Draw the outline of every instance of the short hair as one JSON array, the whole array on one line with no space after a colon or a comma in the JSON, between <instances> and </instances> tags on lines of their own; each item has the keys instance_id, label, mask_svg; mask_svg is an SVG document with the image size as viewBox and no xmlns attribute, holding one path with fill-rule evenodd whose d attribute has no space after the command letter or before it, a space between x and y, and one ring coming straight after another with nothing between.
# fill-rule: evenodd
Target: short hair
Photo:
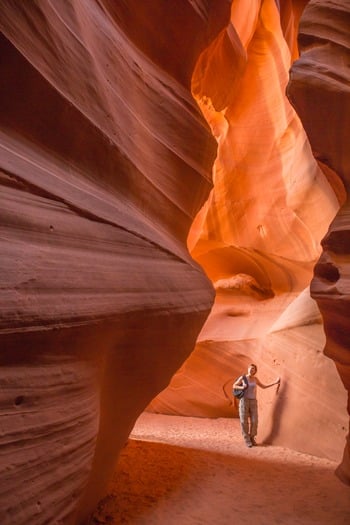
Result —
<instances>
[{"instance_id":1,"label":"short hair","mask_svg":"<svg viewBox=\"0 0 350 525\"><path fill-rule=\"evenodd\" d=\"M253 363L252 363L248 366L250 367L254 367L257 372L257 365Z\"/></svg>"}]
</instances>

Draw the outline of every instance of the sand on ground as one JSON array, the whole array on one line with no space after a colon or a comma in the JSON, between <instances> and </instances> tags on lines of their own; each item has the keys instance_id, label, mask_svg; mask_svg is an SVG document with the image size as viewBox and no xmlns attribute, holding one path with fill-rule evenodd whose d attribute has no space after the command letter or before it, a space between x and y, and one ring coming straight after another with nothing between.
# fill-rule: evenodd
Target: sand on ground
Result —
<instances>
[{"instance_id":1,"label":"sand on ground","mask_svg":"<svg viewBox=\"0 0 350 525\"><path fill-rule=\"evenodd\" d=\"M122 453L106 496L100 503L90 521L91 525L110 524L149 525L350 525L350 487L340 482L334 473L337 464L329 460L316 457L273 445L248 448L243 443L238 420L229 418L209 419L143 413L138 420Z\"/></svg>"}]
</instances>

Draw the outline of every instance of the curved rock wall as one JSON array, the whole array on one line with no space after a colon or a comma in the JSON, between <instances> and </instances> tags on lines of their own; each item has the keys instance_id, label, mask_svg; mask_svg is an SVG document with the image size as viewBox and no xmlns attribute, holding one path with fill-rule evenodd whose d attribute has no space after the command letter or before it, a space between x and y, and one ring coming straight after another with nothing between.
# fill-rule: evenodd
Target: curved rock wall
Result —
<instances>
[{"instance_id":1,"label":"curved rock wall","mask_svg":"<svg viewBox=\"0 0 350 525\"><path fill-rule=\"evenodd\" d=\"M293 66L288 93L304 124L284 96L290 67L297 55L296 28L306 1L244 0L226 1L176 0L176 8L162 1L62 0L2 0L0 48L0 214L1 218L0 375L0 522L5 525L37 525L48 522L82 524L101 496L120 452L141 410L214 417L236 415L230 392L232 380L251 361L257 361L261 381L282 377L282 389L263 391L260 398L260 439L337 459L347 433L346 398L349 375L347 319L347 197L349 159L346 147L346 126L349 103L347 83L349 9L344 2L311 1L303 17L301 35L302 56ZM320 243L333 219L312 284L312 293L320 307L327 337L326 356L321 355L325 340L321 316L308 291L313 269L321 253ZM347 448L339 475L349 480ZM169 386L150 403L180 367ZM334 20L332 32L324 20Z\"/></svg>"},{"instance_id":2,"label":"curved rock wall","mask_svg":"<svg viewBox=\"0 0 350 525\"><path fill-rule=\"evenodd\" d=\"M316 265L311 286L312 297L316 300L322 314L326 337L325 354L334 361L345 388L350 392L350 361L349 306L350 298L348 282L349 278L350 230L349 220L350 206L349 200L350 178L349 124L350 120L350 6L348 2L339 0L333 1L320 0L309 2L301 21L299 39L301 57L292 67L288 95L301 118L307 133L315 156L322 168L329 177L340 177L346 189L347 197L322 241L322 254ZM348 433L342 464L338 469L339 476L350 484L350 450ZM349 397L348 399L348 412L350 413Z\"/></svg>"},{"instance_id":3,"label":"curved rock wall","mask_svg":"<svg viewBox=\"0 0 350 525\"><path fill-rule=\"evenodd\" d=\"M200 52L211 42L230 17L228 1L194 2L182 0L170 9L161 0L117 2L105 0L37 0L29 2L5 0L1 3L0 164L1 265L0 328L1 419L0 524L80 523L89 513L102 495L118 454L137 418L152 397L164 388L191 350L213 303L213 286L187 252L186 239L192 221L211 189L211 170L217 147L208 127L189 91L192 71Z\"/></svg>"},{"instance_id":4,"label":"curved rock wall","mask_svg":"<svg viewBox=\"0 0 350 525\"><path fill-rule=\"evenodd\" d=\"M281 375L282 384L277 396L274 389L259 391L260 415L258 440L279 444L340 461L347 430L346 393L333 362L322 355L325 339L320 312L310 296L309 286L321 249L320 243L346 195L343 183L336 173L322 171L314 156L301 122L286 96L290 68L297 55L297 31L300 13L307 2L238 1L232 3L231 20L225 35L220 35L199 59L193 78L193 92L218 141L218 153L213 172L214 187L207 202L195 219L188 241L191 252L213 282L216 290L215 305L199 337L195 351L174 377L169 387L152 402L148 409L167 413L217 417L237 416L237 406L232 403L231 388L233 380L244 371L250 362L257 362L261 381L269 382ZM316 136L327 136L320 121L328 118L319 111L318 79L314 79L315 91L309 97L303 81L298 84L301 103L310 119L309 124ZM337 61L331 53L328 60L335 60L332 71L341 70L341 56ZM309 112L311 97L316 112ZM338 144L333 144L334 155L338 150ZM342 128L334 116L334 124ZM338 31L345 40L345 32Z\"/></svg>"}]
</instances>

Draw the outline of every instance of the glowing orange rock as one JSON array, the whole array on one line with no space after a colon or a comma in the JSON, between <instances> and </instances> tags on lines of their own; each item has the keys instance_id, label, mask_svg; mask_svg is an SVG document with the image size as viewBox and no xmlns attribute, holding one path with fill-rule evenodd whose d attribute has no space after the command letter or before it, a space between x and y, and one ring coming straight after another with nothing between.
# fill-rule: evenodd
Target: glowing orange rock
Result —
<instances>
[{"instance_id":1,"label":"glowing orange rock","mask_svg":"<svg viewBox=\"0 0 350 525\"><path fill-rule=\"evenodd\" d=\"M320 243L344 196L344 189L334 173L324 174L314 157L301 122L286 96L290 67L296 55L296 33L299 15L306 2L285 2L265 1L260 3L242 0L232 3L231 22L225 36L221 35L203 54L194 72L193 91L218 143L218 153L213 172L214 187L208 200L194 221L188 241L192 255L203 267L216 288L215 305L199 337L196 349L172 380L170 386L151 403L150 410L168 413L215 417L231 416L238 414L230 393L233 379L243 372L250 361L258 363L260 380L269 382L281 375L282 383L278 396L271 390L259 392L260 408L259 439L338 460L346 434L346 393L332 362L321 355L325 340L320 314L309 292L309 284L321 249ZM306 112L309 105L301 85L300 94ZM310 128L315 125L314 113L311 114ZM300 397L311 402L300 406ZM316 126L317 137L322 128Z\"/></svg>"},{"instance_id":2,"label":"glowing orange rock","mask_svg":"<svg viewBox=\"0 0 350 525\"><path fill-rule=\"evenodd\" d=\"M319 0L309 2L301 21L299 40L301 48L301 58L293 65L288 93L301 118L309 138L315 156L319 161L327 176L334 180L339 176L345 187L347 196L339 212L331 223L328 231L322 242L323 251L315 269L315 274L311 287L311 292L321 311L326 335L325 354L334 361L346 390L350 392L350 359L349 306L350 299L349 286L350 243L349 204L350 169L349 133L350 101L349 81L350 77L350 37L349 33L350 7L348 2L339 0L334 2ZM350 450L348 434L342 463L338 470L339 477L350 484Z\"/></svg>"}]
</instances>

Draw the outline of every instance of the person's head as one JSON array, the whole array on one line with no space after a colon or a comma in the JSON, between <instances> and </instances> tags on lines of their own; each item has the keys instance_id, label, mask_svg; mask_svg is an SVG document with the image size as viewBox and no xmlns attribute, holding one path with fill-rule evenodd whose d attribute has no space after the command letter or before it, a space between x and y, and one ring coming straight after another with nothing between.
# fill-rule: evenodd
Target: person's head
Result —
<instances>
[{"instance_id":1,"label":"person's head","mask_svg":"<svg viewBox=\"0 0 350 525\"><path fill-rule=\"evenodd\" d=\"M256 374L257 370L257 366L254 364L250 364L248 367L248 372L250 376L251 374L251 376Z\"/></svg>"}]
</instances>

